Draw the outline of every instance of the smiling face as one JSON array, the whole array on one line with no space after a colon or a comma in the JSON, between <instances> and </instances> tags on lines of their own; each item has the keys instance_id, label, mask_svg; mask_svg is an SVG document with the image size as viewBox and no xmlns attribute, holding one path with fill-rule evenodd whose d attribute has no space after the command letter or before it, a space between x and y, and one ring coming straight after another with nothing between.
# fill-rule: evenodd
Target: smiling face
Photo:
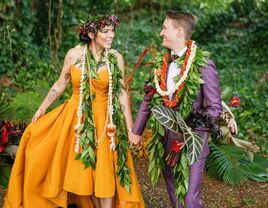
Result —
<instances>
[{"instance_id":1,"label":"smiling face","mask_svg":"<svg viewBox=\"0 0 268 208\"><path fill-rule=\"evenodd\" d=\"M160 35L163 39L162 46L167 48L169 49L173 49L174 45L177 45L180 37L180 28L178 27L174 27L174 24L172 19L166 18L164 21Z\"/></svg>"},{"instance_id":2,"label":"smiling face","mask_svg":"<svg viewBox=\"0 0 268 208\"><path fill-rule=\"evenodd\" d=\"M98 48L107 49L108 49L112 47L112 43L115 36L115 30L114 26L110 25L112 26L106 26L102 28L99 29L96 35L94 40L98 47Z\"/></svg>"}]
</instances>

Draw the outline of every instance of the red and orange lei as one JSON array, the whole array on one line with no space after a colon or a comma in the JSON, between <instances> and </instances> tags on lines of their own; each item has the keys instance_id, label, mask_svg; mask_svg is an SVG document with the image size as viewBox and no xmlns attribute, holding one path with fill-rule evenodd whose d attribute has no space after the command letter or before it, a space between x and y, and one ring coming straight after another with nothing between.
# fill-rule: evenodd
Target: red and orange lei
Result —
<instances>
[{"instance_id":1,"label":"red and orange lei","mask_svg":"<svg viewBox=\"0 0 268 208\"><path fill-rule=\"evenodd\" d=\"M159 69L156 73L157 76L160 77L160 86L162 90L166 91L167 89L167 75L168 67L169 53L165 53L163 58L162 67L160 71ZM184 87L185 83L185 81L179 85L175 93L175 97L171 100L170 101L168 96L163 96L164 105L171 108L176 106L180 100L182 96L180 92ZM192 40L190 40L186 42L187 48L186 55L180 72L179 76L182 77L186 69L186 67L189 57L191 53L191 48Z\"/></svg>"}]
</instances>

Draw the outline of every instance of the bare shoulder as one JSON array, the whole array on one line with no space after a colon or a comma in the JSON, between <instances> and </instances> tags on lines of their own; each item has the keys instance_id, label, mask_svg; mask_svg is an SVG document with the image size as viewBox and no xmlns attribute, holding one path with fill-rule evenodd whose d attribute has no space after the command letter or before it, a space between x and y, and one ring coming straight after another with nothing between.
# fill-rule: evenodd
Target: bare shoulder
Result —
<instances>
[{"instance_id":1,"label":"bare shoulder","mask_svg":"<svg viewBox=\"0 0 268 208\"><path fill-rule=\"evenodd\" d=\"M75 64L76 61L78 61L76 60L80 58L83 48L83 46L79 45L78 45L73 48L69 49L69 50L66 55L65 60L66 61L70 63L71 64Z\"/></svg>"},{"instance_id":2,"label":"bare shoulder","mask_svg":"<svg viewBox=\"0 0 268 208\"><path fill-rule=\"evenodd\" d=\"M74 47L70 49L69 50L67 53L67 55L74 56L78 55L80 53L81 49L81 47L79 46L75 46L77 47Z\"/></svg>"}]
</instances>

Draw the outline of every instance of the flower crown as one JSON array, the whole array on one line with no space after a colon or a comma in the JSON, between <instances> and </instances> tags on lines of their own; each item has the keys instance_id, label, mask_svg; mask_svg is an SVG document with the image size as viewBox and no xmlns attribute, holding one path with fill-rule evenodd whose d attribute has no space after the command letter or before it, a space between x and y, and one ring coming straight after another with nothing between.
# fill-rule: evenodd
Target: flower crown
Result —
<instances>
[{"instance_id":1,"label":"flower crown","mask_svg":"<svg viewBox=\"0 0 268 208\"><path fill-rule=\"evenodd\" d=\"M115 27L118 25L119 21L118 17L114 14L97 14L95 15L89 15L86 21L83 25L80 26L80 34L86 35L87 34L90 32L96 33L98 29L104 27L108 25L111 25Z\"/></svg>"}]
</instances>

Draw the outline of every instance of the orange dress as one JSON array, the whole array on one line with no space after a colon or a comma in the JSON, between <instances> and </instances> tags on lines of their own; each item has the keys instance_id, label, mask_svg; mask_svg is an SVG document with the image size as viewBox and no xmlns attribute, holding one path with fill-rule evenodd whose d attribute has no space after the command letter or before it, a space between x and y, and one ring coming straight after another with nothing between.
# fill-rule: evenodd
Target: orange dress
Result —
<instances>
[{"instance_id":1,"label":"orange dress","mask_svg":"<svg viewBox=\"0 0 268 208\"><path fill-rule=\"evenodd\" d=\"M103 138L98 142L98 146L95 153L97 158L96 169L89 168L85 169L83 163L79 160L75 160L76 153L74 152L75 138L74 127L77 121L77 112L79 96L80 79L81 75L79 67L71 66L71 73L73 89L73 93L72 97L60 106L42 117L35 123L31 123L26 129L21 139L15 162L12 170L3 208L34 208L67 207L71 199L78 207L85 208L93 208L94 206L90 199L89 195L95 194L98 198L105 198L114 197L114 207L121 208L140 208L145 207L135 172L133 162L129 150L127 164L130 169L130 176L132 181L131 188L131 193L129 193L120 185L118 177L116 175L116 169L117 153L109 150L110 139L105 133ZM107 112L108 72L106 69L99 72L100 79L92 80L92 89L96 95L92 102L92 107L97 137L100 138L105 130L105 124Z\"/></svg>"}]
</instances>

